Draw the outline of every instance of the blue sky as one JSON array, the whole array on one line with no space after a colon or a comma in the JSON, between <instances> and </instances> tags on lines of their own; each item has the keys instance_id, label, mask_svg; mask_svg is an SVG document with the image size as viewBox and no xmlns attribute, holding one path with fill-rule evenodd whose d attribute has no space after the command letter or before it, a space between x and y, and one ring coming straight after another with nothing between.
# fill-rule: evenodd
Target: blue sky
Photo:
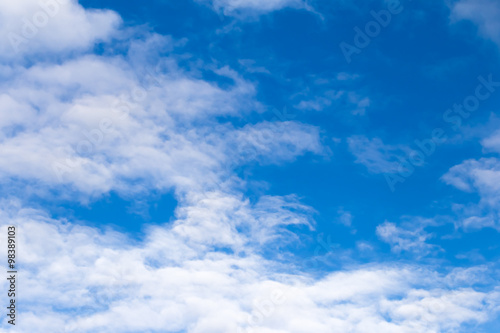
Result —
<instances>
[{"instance_id":1,"label":"blue sky","mask_svg":"<svg viewBox=\"0 0 500 333\"><path fill-rule=\"evenodd\" d=\"M20 4L0 2L1 65L0 210L2 227L17 225L21 242L19 316L15 329L3 319L0 332L266 332L497 332L500 325L499 245L500 217L500 138L499 3L493 0L424 1L222 0L154 0L149 2L28 0Z\"/></svg>"}]
</instances>

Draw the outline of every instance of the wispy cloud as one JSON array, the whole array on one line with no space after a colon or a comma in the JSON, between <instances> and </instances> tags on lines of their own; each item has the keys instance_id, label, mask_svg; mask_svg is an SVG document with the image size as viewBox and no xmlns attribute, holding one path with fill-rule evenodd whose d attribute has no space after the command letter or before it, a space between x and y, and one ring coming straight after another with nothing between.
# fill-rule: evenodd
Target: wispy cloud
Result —
<instances>
[{"instance_id":1,"label":"wispy cloud","mask_svg":"<svg viewBox=\"0 0 500 333\"><path fill-rule=\"evenodd\" d=\"M389 145L384 143L381 139L376 137L371 139L361 135L349 137L347 141L349 150L356 158L355 162L363 165L372 173L398 173L401 164L400 160L403 159L406 153L409 149L405 146L399 145Z\"/></svg>"},{"instance_id":2,"label":"wispy cloud","mask_svg":"<svg viewBox=\"0 0 500 333\"><path fill-rule=\"evenodd\" d=\"M424 256L431 253L439 250L440 247L426 242L436 236L431 233L429 233L424 229L430 225L436 224L432 220L428 220L419 218L413 218L408 221L404 221L400 226L387 221L377 227L376 232L378 237L383 241L387 243L391 246L391 250L396 253L407 252L420 256Z\"/></svg>"},{"instance_id":3,"label":"wispy cloud","mask_svg":"<svg viewBox=\"0 0 500 333\"><path fill-rule=\"evenodd\" d=\"M222 10L227 15L235 15L242 14L242 12L252 13L266 13L282 9L287 7L298 8L306 8L306 3L302 0L198 0L196 1L210 3L215 10Z\"/></svg>"}]
</instances>

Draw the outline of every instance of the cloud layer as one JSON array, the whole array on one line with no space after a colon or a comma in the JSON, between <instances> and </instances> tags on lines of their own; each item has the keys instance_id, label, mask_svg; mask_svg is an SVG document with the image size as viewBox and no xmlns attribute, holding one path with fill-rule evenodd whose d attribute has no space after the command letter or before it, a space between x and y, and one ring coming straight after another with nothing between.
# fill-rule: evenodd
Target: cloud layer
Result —
<instances>
[{"instance_id":1,"label":"cloud layer","mask_svg":"<svg viewBox=\"0 0 500 333\"><path fill-rule=\"evenodd\" d=\"M184 220L178 220L171 226L161 226L150 229L144 242L135 244L122 235L112 232L102 233L92 228L74 225L70 222L51 219L42 211L20 207L15 201L2 201L1 219L18 226L23 246L23 295L19 297L23 305L22 323L16 332L139 332L152 331L175 332L310 332L311 328L319 332L329 332L333 329L344 332L384 331L389 332L454 332L461 324L469 322L482 323L498 310L499 291L476 291L470 287L484 279L482 269L456 269L444 275L422 267L381 265L363 266L329 274L321 279L314 279L306 274L291 274L275 263L266 260L247 247L242 252L233 254L209 250L189 241L183 227L197 216L191 215ZM219 217L226 216L228 209L217 212ZM238 236L233 230L229 236Z\"/></svg>"},{"instance_id":2,"label":"cloud layer","mask_svg":"<svg viewBox=\"0 0 500 333\"><path fill-rule=\"evenodd\" d=\"M353 264L347 269L325 272L320 276L300 270L302 257L275 250L302 243L292 228L315 229L314 210L294 195L259 195L251 200L245 195L248 185L236 169L249 164L276 165L292 162L307 154L322 156L325 151L320 128L297 121L244 122L245 116L268 110L256 100L256 86L229 67L196 62L184 68L181 64L182 47L169 37L123 29L119 15L111 11L86 10L75 2L29 2L25 5L0 3L5 20L0 23L1 34L11 39L0 50L0 57L7 62L1 67L0 124L0 181L4 198L0 203L0 226L15 225L19 228L21 269L20 323L15 332L186 332L190 333L251 332L274 333L337 332L455 332L465 324L477 325L497 316L500 293L495 281L480 289L481 282L498 280L490 268L481 266L451 269L396 263ZM38 198L87 203L112 193L131 199L154 191L173 194L178 203L171 222L147 228L143 240L134 240L119 232L83 226L76 221L54 217L31 202ZM467 161L453 168L443 180L463 190L478 189L485 205L497 205L497 158ZM385 145L380 139L355 136L347 141L357 161L374 173L392 172L405 147ZM398 251L429 252L425 229L386 223L377 228L378 236ZM212 7L230 14L242 9L263 12L304 5L299 1L230 1L211 1ZM108 50L101 55L92 54L93 47L100 43ZM496 137L484 141L487 148L496 149ZM206 76L224 79L226 85L218 84ZM4 318L0 332L10 331ZM13 34L20 36L18 44L12 42ZM342 217L349 226L351 214ZM117 42L123 52L113 52Z\"/></svg>"}]
</instances>

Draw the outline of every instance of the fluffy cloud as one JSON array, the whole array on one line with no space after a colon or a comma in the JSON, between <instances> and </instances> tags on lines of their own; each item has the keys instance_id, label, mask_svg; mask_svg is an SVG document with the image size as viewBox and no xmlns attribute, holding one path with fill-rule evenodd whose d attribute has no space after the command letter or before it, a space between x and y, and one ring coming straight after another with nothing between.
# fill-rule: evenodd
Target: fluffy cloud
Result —
<instances>
[{"instance_id":1,"label":"fluffy cloud","mask_svg":"<svg viewBox=\"0 0 500 333\"><path fill-rule=\"evenodd\" d=\"M0 9L1 15L0 34L4 40L0 44L0 57L4 59L17 60L26 55L59 54L76 50L84 50L94 45L95 42L109 40L115 33L121 21L120 17L112 11L98 10L86 10L74 0L28 0L21 3L4 1L0 2Z\"/></svg>"},{"instance_id":2,"label":"fluffy cloud","mask_svg":"<svg viewBox=\"0 0 500 333\"><path fill-rule=\"evenodd\" d=\"M495 158L483 158L478 160L469 160L465 161L459 165L453 167L443 176L443 180L447 183L456 187L461 190L470 192L477 191L493 205L499 199L500 187L499 183L500 177L500 161Z\"/></svg>"},{"instance_id":3,"label":"fluffy cloud","mask_svg":"<svg viewBox=\"0 0 500 333\"><path fill-rule=\"evenodd\" d=\"M498 311L498 290L477 291L472 288L476 282L483 281L481 271L453 271L443 276L430 269L412 266L392 267L387 265L363 266L329 274L321 279L314 279L306 274L291 274L276 262L269 262L247 246L243 252L230 253L202 247L188 238L197 238L195 234L185 235L179 226L190 223L185 220L176 220L172 225L152 227L143 242L135 243L120 234L109 231L104 233L88 227L78 226L68 221L53 220L45 212L21 207L17 201L3 201L0 213L3 223L17 225L22 248L23 279L19 287L24 290L19 299L23 306L17 332L126 332L149 331L198 333L203 332L310 332L311 328L319 332L361 332L374 331L395 332L453 332L466 322L482 323ZM217 215L223 216L231 210L223 206ZM1 332L9 331L4 322ZM233 230L231 236L238 236Z\"/></svg>"},{"instance_id":4,"label":"fluffy cloud","mask_svg":"<svg viewBox=\"0 0 500 333\"><path fill-rule=\"evenodd\" d=\"M163 58L153 71L138 76L134 72L142 69L129 66L135 60L118 56L101 56L85 55L75 59L71 58L61 64L40 64L29 68L13 67L2 83L3 93L0 97L4 102L0 108L2 135L0 143L1 150L0 181L8 184L12 179L34 181L46 187L63 187L91 197L113 190L120 192L136 192L146 188L165 190L176 187L179 192L197 191L222 177L228 177L232 166L257 160L262 163L275 163L290 160L309 151L320 153L319 131L314 127L293 122L263 123L236 128L229 122L221 125L214 120L216 116L237 117L255 110L260 112L260 106L253 101L254 87L228 68L217 68L214 74L234 81L234 86L225 89L200 79L176 66L174 58ZM141 180L141 187L133 187L130 182Z\"/></svg>"}]
</instances>

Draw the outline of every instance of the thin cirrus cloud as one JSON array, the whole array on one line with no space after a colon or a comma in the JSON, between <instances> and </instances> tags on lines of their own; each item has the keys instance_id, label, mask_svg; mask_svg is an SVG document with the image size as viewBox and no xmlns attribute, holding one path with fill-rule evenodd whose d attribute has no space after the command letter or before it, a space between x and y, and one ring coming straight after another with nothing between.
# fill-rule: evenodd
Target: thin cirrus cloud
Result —
<instances>
[{"instance_id":1,"label":"thin cirrus cloud","mask_svg":"<svg viewBox=\"0 0 500 333\"><path fill-rule=\"evenodd\" d=\"M199 2L204 3L208 3L216 10L222 10L227 15L241 14L243 12L266 13L282 9L287 7L300 8L304 8L307 6L303 0L234 0L196 0Z\"/></svg>"},{"instance_id":2,"label":"thin cirrus cloud","mask_svg":"<svg viewBox=\"0 0 500 333\"><path fill-rule=\"evenodd\" d=\"M436 236L426 231L425 228L436 223L432 221L420 218L413 218L408 220L408 219L399 225L387 221L376 227L376 235L384 242L390 245L393 252L398 253L405 252L413 254L417 256L425 256L436 252L440 250L440 247L426 242Z\"/></svg>"},{"instance_id":3,"label":"thin cirrus cloud","mask_svg":"<svg viewBox=\"0 0 500 333\"><path fill-rule=\"evenodd\" d=\"M369 172L377 174L382 173L397 173L400 167L401 163L400 161L404 158L409 148L403 145L392 145L386 144L379 138L375 137L371 139L361 135L357 135L348 138L347 142L349 151L356 157L355 163L365 166Z\"/></svg>"}]
</instances>

